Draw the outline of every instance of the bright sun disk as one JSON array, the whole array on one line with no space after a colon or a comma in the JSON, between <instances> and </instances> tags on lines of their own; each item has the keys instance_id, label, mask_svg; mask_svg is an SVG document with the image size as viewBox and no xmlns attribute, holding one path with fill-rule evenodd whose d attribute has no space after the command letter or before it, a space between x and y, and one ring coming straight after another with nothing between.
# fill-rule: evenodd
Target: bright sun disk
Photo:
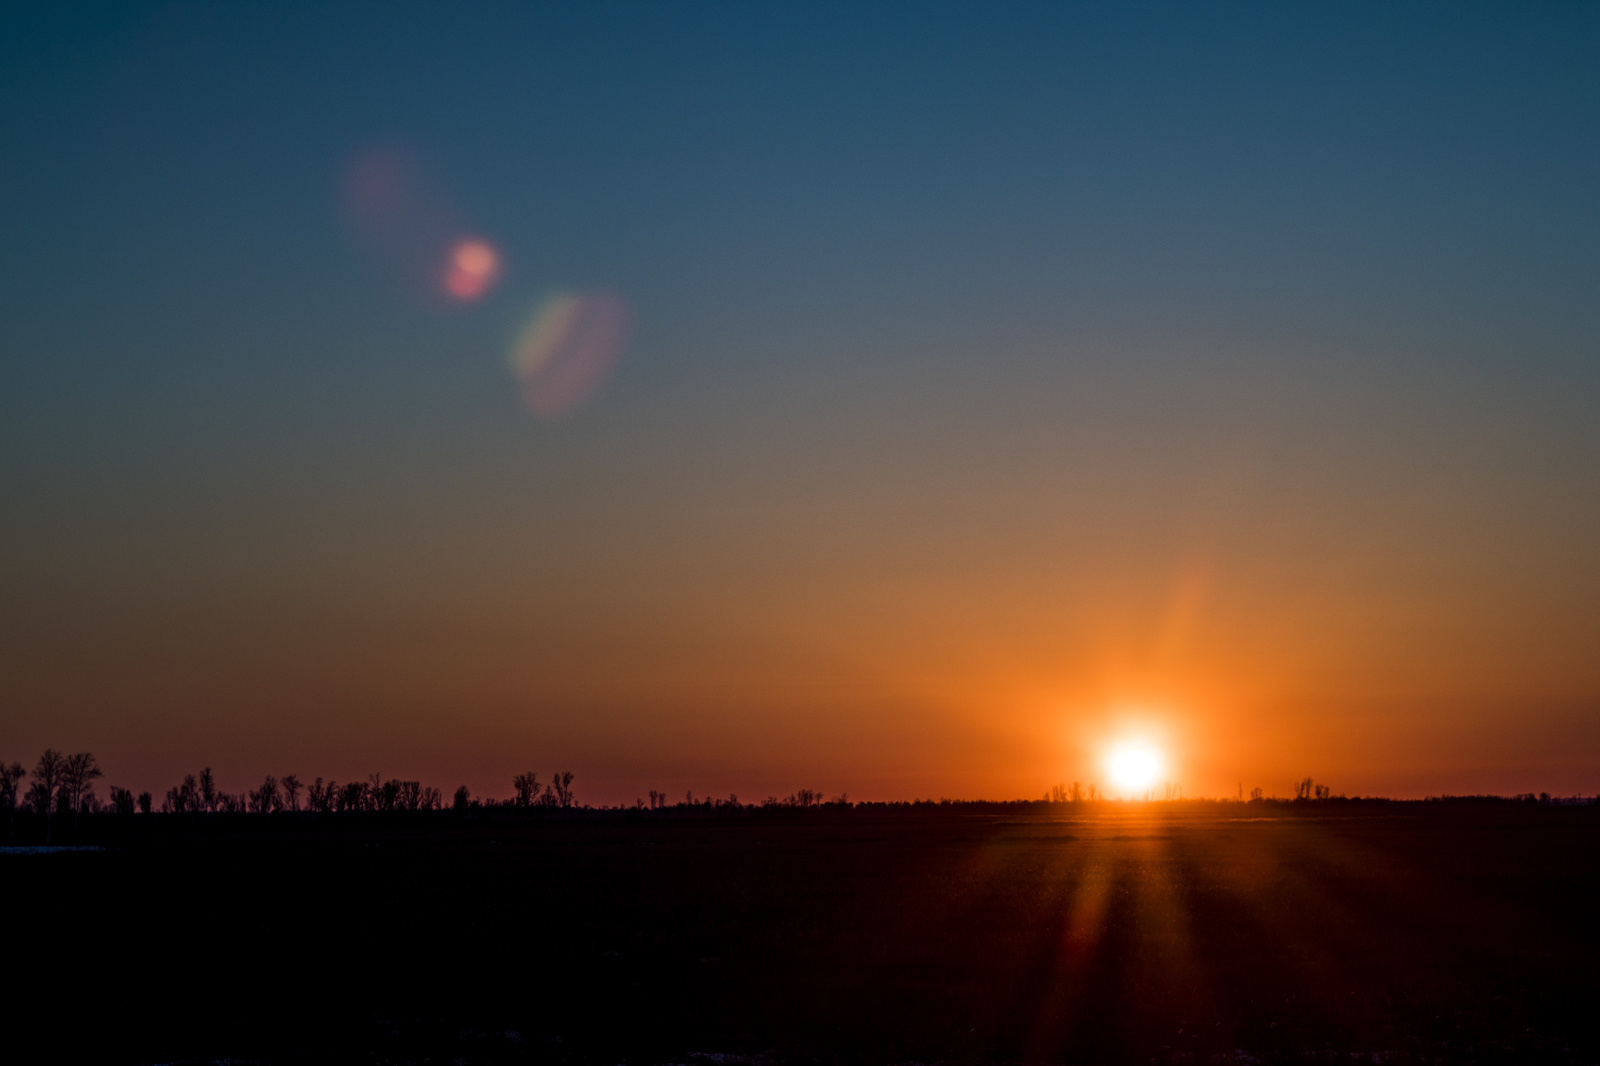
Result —
<instances>
[{"instance_id":1,"label":"bright sun disk","mask_svg":"<svg viewBox=\"0 0 1600 1066\"><path fill-rule=\"evenodd\" d=\"M1113 762L1113 774L1121 783L1132 786L1146 785L1154 776L1156 767L1155 759L1147 752L1136 750L1127 750L1118 755Z\"/></svg>"}]
</instances>

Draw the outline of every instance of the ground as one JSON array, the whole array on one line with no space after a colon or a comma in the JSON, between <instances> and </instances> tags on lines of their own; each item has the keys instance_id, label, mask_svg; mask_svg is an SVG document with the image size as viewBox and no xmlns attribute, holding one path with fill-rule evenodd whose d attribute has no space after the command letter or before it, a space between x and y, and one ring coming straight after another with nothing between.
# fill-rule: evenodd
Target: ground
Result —
<instances>
[{"instance_id":1,"label":"ground","mask_svg":"<svg viewBox=\"0 0 1600 1066\"><path fill-rule=\"evenodd\" d=\"M1174 803L746 813L594 813L572 817L286 816L103 819L56 838L102 850L0 855L7 918L6 1041L32 1061L164 1062L727 1063L731 1057L780 1063L1291 1062L1600 1062L1600 924L1595 891L1600 858L1600 808L1510 805Z\"/></svg>"}]
</instances>

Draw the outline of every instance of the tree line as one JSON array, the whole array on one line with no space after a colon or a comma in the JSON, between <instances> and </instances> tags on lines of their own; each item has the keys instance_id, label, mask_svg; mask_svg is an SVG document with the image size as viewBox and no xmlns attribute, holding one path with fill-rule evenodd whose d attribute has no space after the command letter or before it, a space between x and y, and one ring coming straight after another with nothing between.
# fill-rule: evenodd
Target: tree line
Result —
<instances>
[{"instance_id":1,"label":"tree line","mask_svg":"<svg viewBox=\"0 0 1600 1066\"><path fill-rule=\"evenodd\" d=\"M45 843L49 843L60 818L70 818L74 831L82 815L300 814L339 814L435 811L446 808L441 790L414 780L385 779L377 772L360 781L340 782L319 777L307 785L296 775L266 776L259 786L234 793L220 789L209 766L168 789L158 807L150 791L134 795L129 789L113 786L103 801L95 785L104 775L92 753L65 754L48 748L29 772L20 763L0 761L0 808L8 838L14 838L19 809L43 821ZM845 793L826 799L821 791L802 788L783 798L769 796L758 802L741 803L737 795L720 798L689 793L676 802L658 789L618 809L637 813L672 810L682 814L731 814L743 811L801 811L824 808L916 809L953 806L1027 806L1041 801L986 801L928 800L852 803ZM448 808L459 812L495 809L509 814L592 809L577 801L572 771L556 772L547 783L531 771L512 776L510 798L474 797L465 784L455 789ZM1249 790L1252 803L1382 802L1382 797L1346 797L1307 777L1297 781L1292 802L1265 795L1259 787ZM1555 804L1600 803L1600 798L1556 798L1547 793L1512 796L1429 796L1430 802ZM1075 783L1050 787L1042 801L1047 806L1100 802L1106 798L1095 785ZM1169 782L1164 788L1164 800L1183 801L1182 788Z\"/></svg>"},{"instance_id":2,"label":"tree line","mask_svg":"<svg viewBox=\"0 0 1600 1066\"><path fill-rule=\"evenodd\" d=\"M20 784L24 777L31 777L31 784L21 798L21 804L44 816L48 843L56 814L71 815L75 828L80 814L86 811L96 813L104 808L95 791L94 782L104 775L91 752L66 755L48 748L29 775L20 763L0 763L0 807L5 810L9 834L14 836ZM112 788L113 803L132 812L132 798L126 789Z\"/></svg>"},{"instance_id":3,"label":"tree line","mask_svg":"<svg viewBox=\"0 0 1600 1066\"><path fill-rule=\"evenodd\" d=\"M266 776L259 786L234 793L220 789L209 766L171 786L157 806L154 795L113 786L103 801L96 789L96 781L104 776L93 753L64 754L48 748L30 773L19 763L0 763L0 811L5 812L7 837L14 837L17 811L24 810L43 820L45 844L50 843L60 818L71 817L74 830L83 814L149 815L332 814L433 811L445 808L442 791L414 780L386 779L374 772L365 780L344 782L318 777L308 784L295 775ZM578 802L571 771L554 772L548 782L541 782L537 773L530 771L512 777L510 799L474 797L465 784L455 789L449 809L467 811L496 808L513 812L563 811L588 808ZM806 810L825 806L851 806L847 794L826 799L821 791L802 788L784 798L771 796L757 803L741 803L735 794L724 799L687 792L681 801L672 802L664 791L650 790L648 805L642 797L625 809L702 813L750 810Z\"/></svg>"},{"instance_id":4,"label":"tree line","mask_svg":"<svg viewBox=\"0 0 1600 1066\"><path fill-rule=\"evenodd\" d=\"M261 814L304 811L320 813L435 810L441 807L441 791L413 780L385 779L379 774L371 774L367 780L343 783L318 777L307 786L293 773L279 778L268 774L260 786L235 794L217 789L211 769L207 766L198 776L191 774L168 790L159 810L163 813L244 813ZM153 804L149 792L138 798L138 808L144 813L151 813Z\"/></svg>"},{"instance_id":5,"label":"tree line","mask_svg":"<svg viewBox=\"0 0 1600 1066\"><path fill-rule=\"evenodd\" d=\"M68 755L48 748L29 772L21 763L0 761L0 812L5 816L7 837L14 837L19 809L43 820L45 844L49 843L61 818L70 818L75 830L82 815L233 814L414 812L443 809L442 791L414 780L385 779L377 772L360 781L341 782L318 777L307 785L297 775L267 776L259 786L232 793L218 787L211 767L189 775L167 790L159 805L148 790L137 795L128 789L113 785L106 800L97 793L96 781L105 775L91 752ZM506 807L534 810L568 810L578 807L571 771L560 771L544 784L533 771L514 776L512 800L473 797L465 784L456 789L450 806L457 810Z\"/></svg>"}]
</instances>

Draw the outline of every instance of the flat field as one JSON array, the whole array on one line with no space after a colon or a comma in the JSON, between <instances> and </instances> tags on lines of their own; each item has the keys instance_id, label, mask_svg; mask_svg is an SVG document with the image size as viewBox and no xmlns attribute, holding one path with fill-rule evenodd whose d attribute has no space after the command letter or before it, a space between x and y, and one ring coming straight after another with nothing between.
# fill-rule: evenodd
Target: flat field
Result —
<instances>
[{"instance_id":1,"label":"flat field","mask_svg":"<svg viewBox=\"0 0 1600 1066\"><path fill-rule=\"evenodd\" d=\"M28 1061L174 1062L717 1063L897 1063L1594 1062L1600 1059L1600 807L1420 804L1183 804L965 808L717 814L595 812L571 818L362 817L144 817L82 829L103 851L0 855L6 919L5 1040Z\"/></svg>"}]
</instances>

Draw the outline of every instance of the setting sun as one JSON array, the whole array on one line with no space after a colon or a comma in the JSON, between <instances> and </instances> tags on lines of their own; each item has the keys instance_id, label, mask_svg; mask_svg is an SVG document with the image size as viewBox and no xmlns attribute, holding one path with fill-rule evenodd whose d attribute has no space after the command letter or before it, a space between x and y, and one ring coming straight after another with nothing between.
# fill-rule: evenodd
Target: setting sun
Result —
<instances>
[{"instance_id":1,"label":"setting sun","mask_svg":"<svg viewBox=\"0 0 1600 1066\"><path fill-rule=\"evenodd\" d=\"M1120 783L1131 786L1141 786L1149 783L1154 776L1156 769L1156 761L1149 753L1138 750L1127 750L1118 755L1113 762L1113 774Z\"/></svg>"}]
</instances>

